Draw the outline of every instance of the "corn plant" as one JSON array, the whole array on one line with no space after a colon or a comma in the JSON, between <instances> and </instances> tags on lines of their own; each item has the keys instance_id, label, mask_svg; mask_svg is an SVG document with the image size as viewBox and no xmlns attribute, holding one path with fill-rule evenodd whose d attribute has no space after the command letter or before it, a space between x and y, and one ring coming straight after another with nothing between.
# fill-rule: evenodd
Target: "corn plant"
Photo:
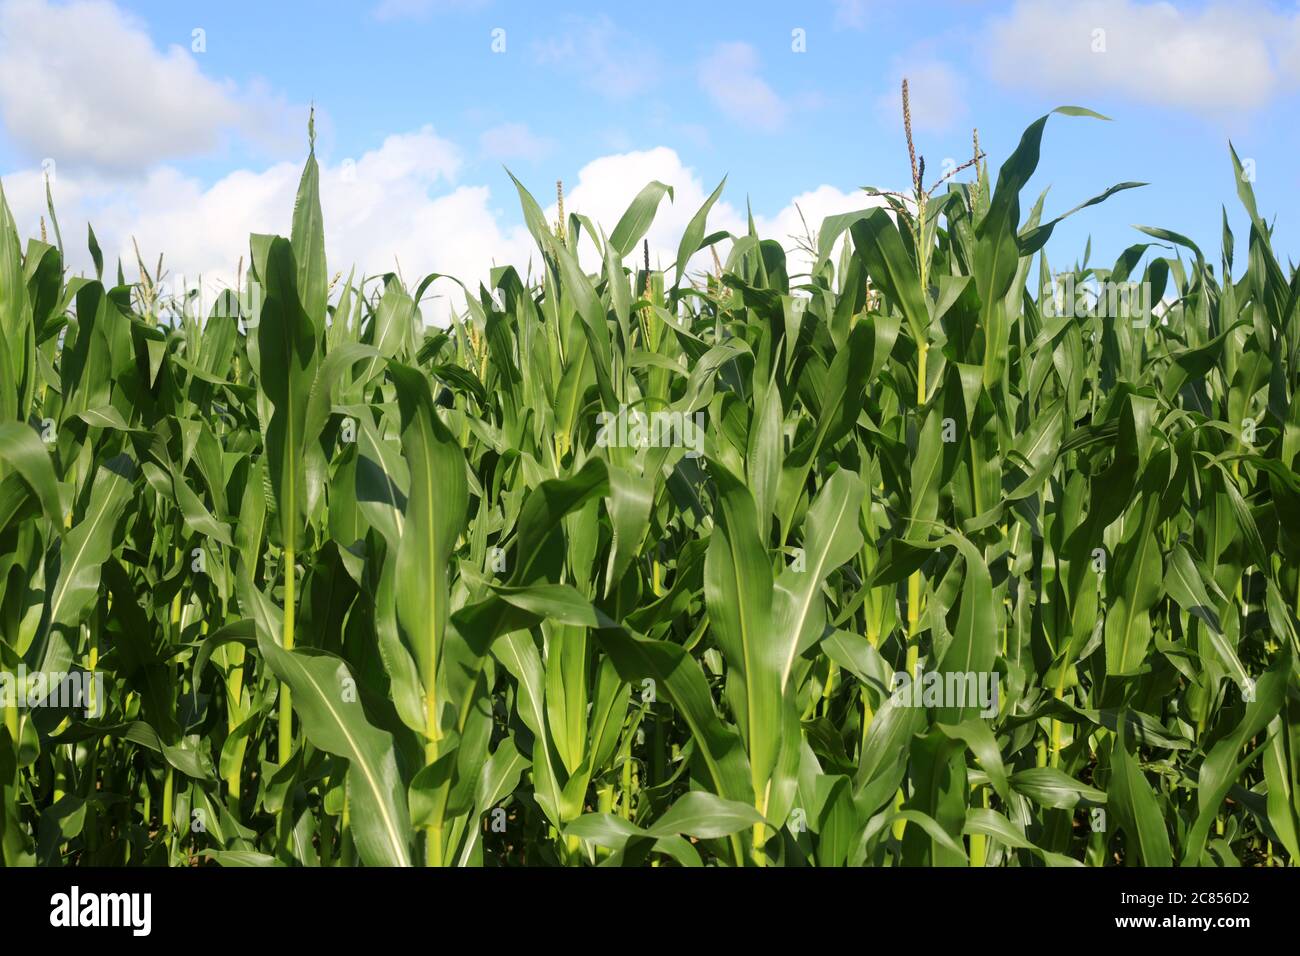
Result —
<instances>
[{"instance_id":1,"label":"corn plant","mask_svg":"<svg viewBox=\"0 0 1300 956\"><path fill-rule=\"evenodd\" d=\"M0 200L0 791L0 856L6 865L852 866L1289 865L1300 855L1300 700L1295 657L1300 590L1300 273L1280 262L1235 152L1230 159L1251 230L1234 280L1234 236L1225 228L1218 262L1182 234L1151 227L1108 268L1083 259L1053 272L1044 196L1022 208L1047 124L1097 117L1069 107L1035 121L993 177L976 141L971 162L929 187L907 123L912 187L822 222L802 266L774 239L707 229L721 184L685 228L673 263L655 270L640 247L669 187L648 184L609 232L562 205L555 224L516 180L536 271L499 267L477 288L434 274L408 289L397 276L330 276L314 157L307 157L288 238L254 234L239 284L206 309L165 287L165 261L109 276L92 230L93 277L70 275L51 203L56 242L21 242ZM426 324L420 306L435 291L465 303L445 328ZM1107 302L1107 289L1148 289L1151 308ZM1137 184L1121 183L1071 209L1068 216Z\"/></svg>"}]
</instances>

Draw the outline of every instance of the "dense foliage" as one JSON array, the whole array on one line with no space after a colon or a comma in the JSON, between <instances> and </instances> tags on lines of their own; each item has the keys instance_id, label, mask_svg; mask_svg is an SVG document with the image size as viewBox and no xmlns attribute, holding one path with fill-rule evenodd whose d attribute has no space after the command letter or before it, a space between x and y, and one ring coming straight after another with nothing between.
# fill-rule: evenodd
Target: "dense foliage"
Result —
<instances>
[{"instance_id":1,"label":"dense foliage","mask_svg":"<svg viewBox=\"0 0 1300 956\"><path fill-rule=\"evenodd\" d=\"M1233 280L1233 235L1213 262L1188 238L1156 227L1107 269L1084 262L1052 272L1041 197L1022 218L1021 193L1038 162L1043 116L992 179L983 161L927 190L914 160L913 192L822 223L803 274L776 240L706 231L715 192L691 222L670 268L652 272L639 247L668 187L647 185L608 236L579 214L552 224L520 184L537 277L500 267L477 290L434 275L408 290L396 275L330 281L314 158L307 159L289 238L254 235L241 288L208 305L164 290L162 266L108 282L92 231L96 278L69 276L60 241L21 244L6 204L0 222L0 659L9 691L0 732L0 854L6 864L858 865L1281 864L1296 860L1300 738L1296 635L1300 558L1300 277L1279 262L1235 153L1237 188L1252 225ZM467 305L446 329L425 325L419 305L436 288ZM43 699L60 674L89 675L87 700ZM992 703L952 698L953 675L997 692ZM1117 287L1149 292L1151 312L1113 295Z\"/></svg>"}]
</instances>

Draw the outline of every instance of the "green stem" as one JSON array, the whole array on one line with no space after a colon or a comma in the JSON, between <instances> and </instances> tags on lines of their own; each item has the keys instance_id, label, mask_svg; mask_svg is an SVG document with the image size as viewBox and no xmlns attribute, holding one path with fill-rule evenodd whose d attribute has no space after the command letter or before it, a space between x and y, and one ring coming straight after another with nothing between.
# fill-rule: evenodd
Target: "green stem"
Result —
<instances>
[{"instance_id":1,"label":"green stem","mask_svg":"<svg viewBox=\"0 0 1300 956\"><path fill-rule=\"evenodd\" d=\"M296 590L295 573L295 552L289 548L284 555L284 571L285 575L284 594L285 606L284 610L282 646L287 651L291 651L294 646ZM288 684L282 681L280 688L278 748L278 761L281 766L287 765L293 753L291 691Z\"/></svg>"},{"instance_id":2,"label":"green stem","mask_svg":"<svg viewBox=\"0 0 1300 956\"><path fill-rule=\"evenodd\" d=\"M765 849L765 845L767 838L766 825L763 823L754 824L753 831L753 857L756 864L761 867L767 867L769 862Z\"/></svg>"},{"instance_id":3,"label":"green stem","mask_svg":"<svg viewBox=\"0 0 1300 956\"><path fill-rule=\"evenodd\" d=\"M230 666L227 684L227 713L228 735L235 732L243 718L243 686L245 651L243 644L235 643L228 646L227 657ZM247 737L235 744L237 756L226 779L226 783L232 811L237 817L241 793L241 772Z\"/></svg>"},{"instance_id":4,"label":"green stem","mask_svg":"<svg viewBox=\"0 0 1300 956\"><path fill-rule=\"evenodd\" d=\"M441 733L438 721L436 684L438 647L436 627L430 627L428 647L429 671L425 696L426 736L425 761L427 766L431 766L439 760ZM427 867L442 867L444 860L444 838L443 799L436 798L434 821L426 827L425 851Z\"/></svg>"},{"instance_id":5,"label":"green stem","mask_svg":"<svg viewBox=\"0 0 1300 956\"><path fill-rule=\"evenodd\" d=\"M988 839L984 834L975 833L970 836L970 863L971 867L983 868L986 864ZM981 787L981 805L987 810L989 801L987 787Z\"/></svg>"},{"instance_id":6,"label":"green stem","mask_svg":"<svg viewBox=\"0 0 1300 956\"><path fill-rule=\"evenodd\" d=\"M144 792L142 811L142 818L146 832L151 824L152 812L152 793L150 785L149 775L147 771L140 774L139 778L139 782L143 784Z\"/></svg>"},{"instance_id":7,"label":"green stem","mask_svg":"<svg viewBox=\"0 0 1300 956\"><path fill-rule=\"evenodd\" d=\"M172 767L168 764L165 768L163 789L162 816L160 823L160 829L165 833L169 846L171 837L174 795L174 780Z\"/></svg>"},{"instance_id":8,"label":"green stem","mask_svg":"<svg viewBox=\"0 0 1300 956\"><path fill-rule=\"evenodd\" d=\"M350 812L350 798L346 776L343 785L344 789L343 802L340 824L340 839L341 847L340 858L343 866L352 866L354 862L354 846L352 838Z\"/></svg>"},{"instance_id":9,"label":"green stem","mask_svg":"<svg viewBox=\"0 0 1300 956\"><path fill-rule=\"evenodd\" d=\"M19 728L18 712L15 699L8 699L4 708L4 726L8 731L16 752L18 744ZM16 687L17 676L15 673L12 679Z\"/></svg>"},{"instance_id":10,"label":"green stem","mask_svg":"<svg viewBox=\"0 0 1300 956\"><path fill-rule=\"evenodd\" d=\"M862 715L861 740L860 759L865 750L869 730L874 717L874 710L871 703L871 697L865 685L860 685L860 694L863 714ZM877 647L879 643L879 634L869 629L867 635L869 643L872 647Z\"/></svg>"},{"instance_id":11,"label":"green stem","mask_svg":"<svg viewBox=\"0 0 1300 956\"><path fill-rule=\"evenodd\" d=\"M1051 750L1050 767L1058 767L1061 747L1061 735L1062 723L1059 718L1051 718ZM1066 662L1063 661L1054 691L1054 698L1059 701L1063 699L1065 681L1067 669Z\"/></svg>"},{"instance_id":12,"label":"green stem","mask_svg":"<svg viewBox=\"0 0 1300 956\"><path fill-rule=\"evenodd\" d=\"M908 626L905 668L910 678L915 681L919 676L917 672L919 657L920 611L922 586L920 570L916 570L908 578L907 620ZM926 374L928 343L918 342L917 391L917 402L918 418L927 399ZM894 836L901 840L906 828L906 821L899 819L893 825ZM903 793L900 788L896 796L896 806L901 805L903 801ZM921 286L924 292L924 281Z\"/></svg>"},{"instance_id":13,"label":"green stem","mask_svg":"<svg viewBox=\"0 0 1300 956\"><path fill-rule=\"evenodd\" d=\"M444 828L442 823L439 821L426 828L426 867L442 867L444 858Z\"/></svg>"},{"instance_id":14,"label":"green stem","mask_svg":"<svg viewBox=\"0 0 1300 956\"><path fill-rule=\"evenodd\" d=\"M621 814L625 820L630 820L632 816L632 763L630 753L631 745L630 736L623 751L623 764L621 770L622 798L621 807Z\"/></svg>"}]
</instances>

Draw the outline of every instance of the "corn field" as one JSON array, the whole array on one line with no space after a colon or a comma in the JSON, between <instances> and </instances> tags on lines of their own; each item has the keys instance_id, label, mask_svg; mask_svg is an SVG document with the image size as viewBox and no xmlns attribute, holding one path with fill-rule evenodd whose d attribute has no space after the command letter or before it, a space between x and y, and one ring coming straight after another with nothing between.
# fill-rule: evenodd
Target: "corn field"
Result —
<instances>
[{"instance_id":1,"label":"corn field","mask_svg":"<svg viewBox=\"0 0 1300 956\"><path fill-rule=\"evenodd\" d=\"M708 231L721 184L686 227L674 262L652 269L642 242L669 188L649 183L609 233L576 212L553 220L516 180L536 256L527 271L498 266L478 289L435 274L408 288L396 274L346 278L327 267L315 156L306 159L288 238L253 234L238 286L204 309L164 290L165 264L108 267L91 230L94 277L70 275L51 200L51 235L21 243L7 203L0 212L0 848L5 865L338 866L1289 866L1300 856L1300 689L1295 652L1300 593L1300 272L1280 261L1235 152L1229 156L1251 231L1212 257L1184 235L1152 226L1111 265L1048 263L1053 220L1025 195L1047 124L1098 119L1066 107L1033 123L995 175L982 155L930 186L913 146L910 192L864 192L864 211L831 217L804 240L805 265L770 238ZM466 305L446 328L426 324L420 308L434 288ZM1114 289L1143 290L1147 306L1112 302ZM1123 182L1070 210L1069 216L1138 184Z\"/></svg>"}]
</instances>

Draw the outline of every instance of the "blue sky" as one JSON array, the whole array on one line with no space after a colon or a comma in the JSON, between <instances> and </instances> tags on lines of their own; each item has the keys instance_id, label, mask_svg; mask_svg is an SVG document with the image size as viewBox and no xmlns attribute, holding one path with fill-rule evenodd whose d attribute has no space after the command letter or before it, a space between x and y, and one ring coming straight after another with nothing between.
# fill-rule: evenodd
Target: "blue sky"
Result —
<instances>
[{"instance_id":1,"label":"blue sky","mask_svg":"<svg viewBox=\"0 0 1300 956\"><path fill-rule=\"evenodd\" d=\"M1056 117L1049 124L1040 170L1024 201L1050 185L1046 211L1053 215L1121 180L1150 182L1076 216L1056 232L1048 251L1058 263L1075 258L1091 235L1095 261L1107 262L1140 236L1131 224L1164 225L1217 250L1223 205L1241 244L1246 237L1228 158L1228 140L1253 164L1262 211L1279 217L1277 248L1300 257L1296 115L1300 89L1300 16L1294 3L1022 2L679 2L625 5L507 0L359 0L347 3L0 0L0 174L22 228L38 221L42 161L54 160L56 198L65 235L79 245L88 217L119 254L134 236L149 256L168 249L180 269L228 268L250 231L287 230L294 177L304 155L306 104L316 103L332 265L391 256L412 271L479 272L480 260L526 256L515 197L501 165L509 165L546 204L563 178L575 204L609 227L645 180L661 177L677 187L677 201L651 237L657 250L674 246L676 233L724 173L730 178L715 226L731 226L750 200L762 227L782 240L793 227L795 201L810 218L861 205L858 186L902 187L909 176L898 105L898 80L910 76L918 145L932 171L970 156L973 126L996 168L1031 120L1063 102L1089 106L1114 118L1112 123Z\"/></svg>"}]
</instances>

